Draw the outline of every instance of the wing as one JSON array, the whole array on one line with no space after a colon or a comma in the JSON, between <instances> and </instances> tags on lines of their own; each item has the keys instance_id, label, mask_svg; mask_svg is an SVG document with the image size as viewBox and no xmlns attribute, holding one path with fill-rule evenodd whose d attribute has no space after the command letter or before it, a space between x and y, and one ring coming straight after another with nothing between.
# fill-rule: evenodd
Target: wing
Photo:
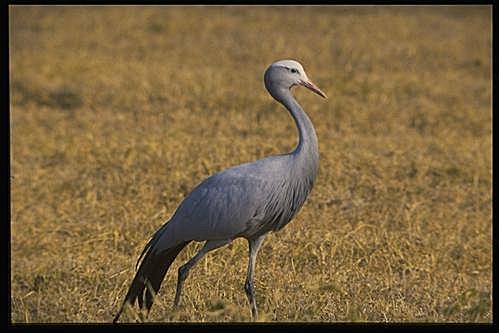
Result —
<instances>
[{"instance_id":1,"label":"wing","mask_svg":"<svg viewBox=\"0 0 499 333\"><path fill-rule=\"evenodd\" d=\"M265 222L265 206L267 199L283 182L286 159L286 155L280 155L267 158L251 163L244 164L225 170L206 179L195 188L183 201L168 224L169 233L177 241L219 239L230 239L255 233Z\"/></svg>"}]
</instances>

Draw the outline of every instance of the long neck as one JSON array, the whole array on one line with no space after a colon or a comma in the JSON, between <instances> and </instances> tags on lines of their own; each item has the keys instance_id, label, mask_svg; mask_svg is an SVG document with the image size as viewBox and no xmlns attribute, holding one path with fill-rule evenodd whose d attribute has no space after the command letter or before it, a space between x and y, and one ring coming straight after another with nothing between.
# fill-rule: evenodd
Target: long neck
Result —
<instances>
[{"instance_id":1,"label":"long neck","mask_svg":"<svg viewBox=\"0 0 499 333\"><path fill-rule=\"evenodd\" d=\"M291 154L294 157L298 160L305 163L308 167L316 172L317 171L319 155L318 146L318 141L314 127L310 119L292 95L289 89L273 89L270 94L278 101L283 104L293 117L299 132L299 142L295 149Z\"/></svg>"}]
</instances>

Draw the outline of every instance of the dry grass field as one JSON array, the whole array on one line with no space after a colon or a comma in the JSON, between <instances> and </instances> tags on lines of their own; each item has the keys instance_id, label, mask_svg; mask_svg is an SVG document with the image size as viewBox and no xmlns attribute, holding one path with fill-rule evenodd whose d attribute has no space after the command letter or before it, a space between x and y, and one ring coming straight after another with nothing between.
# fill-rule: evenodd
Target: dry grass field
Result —
<instances>
[{"instance_id":1,"label":"dry grass field","mask_svg":"<svg viewBox=\"0 0 499 333\"><path fill-rule=\"evenodd\" d=\"M303 63L311 79L330 96L325 101L303 88L293 91L315 124L319 140L321 163L317 182L302 211L286 228L267 237L257 260L255 287L262 321L377 322L492 322L491 119L491 6L457 7L44 7L10 6L11 256L11 322L110 322L121 304L133 275L135 261L152 233L168 219L184 196L203 178L226 167L294 149L298 134L288 113L268 95L263 85L263 72L270 63L281 58L294 58ZM172 311L177 268L202 244L192 242L177 258L164 282L148 320L154 322L250 321L250 313L243 287L247 262L247 242L242 238L209 254L192 270L184 290L184 306Z\"/></svg>"}]
</instances>

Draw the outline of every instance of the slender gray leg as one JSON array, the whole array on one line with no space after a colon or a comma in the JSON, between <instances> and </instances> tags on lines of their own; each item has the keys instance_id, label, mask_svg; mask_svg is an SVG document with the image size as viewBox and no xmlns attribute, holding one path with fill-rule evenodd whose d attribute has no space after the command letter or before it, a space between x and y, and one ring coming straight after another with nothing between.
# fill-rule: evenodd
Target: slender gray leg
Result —
<instances>
[{"instance_id":1,"label":"slender gray leg","mask_svg":"<svg viewBox=\"0 0 499 333\"><path fill-rule=\"evenodd\" d=\"M265 236L263 235L257 238L248 240L249 244L249 258L245 288L246 294L251 307L252 319L256 322L258 315L256 302L253 283L255 266L257 254L260 248L262 243Z\"/></svg>"},{"instance_id":2,"label":"slender gray leg","mask_svg":"<svg viewBox=\"0 0 499 333\"><path fill-rule=\"evenodd\" d=\"M188 262L179 268L178 273L178 278L176 291L174 303L174 307L178 307L180 305L181 297L181 292L184 282L188 275L189 271L200 259L204 257L204 255L210 251L218 248L225 245L232 240L208 240L204 245L198 252L195 256L191 258Z\"/></svg>"}]
</instances>

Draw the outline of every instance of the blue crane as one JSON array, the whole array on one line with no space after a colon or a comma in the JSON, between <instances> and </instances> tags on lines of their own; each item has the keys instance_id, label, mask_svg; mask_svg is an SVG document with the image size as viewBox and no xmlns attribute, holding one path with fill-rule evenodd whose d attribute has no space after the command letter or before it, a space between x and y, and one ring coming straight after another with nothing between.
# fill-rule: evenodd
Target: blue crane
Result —
<instances>
[{"instance_id":1,"label":"blue crane","mask_svg":"<svg viewBox=\"0 0 499 333\"><path fill-rule=\"evenodd\" d=\"M313 186L317 174L319 161L318 142L312 122L290 92L292 86L303 86L325 98L325 93L309 80L301 64L293 60L282 60L272 63L266 70L264 76L265 87L273 98L279 102L289 111L295 122L299 133L299 143L291 153L272 156L226 169L207 178L194 188L181 203L170 220L157 230L145 247L137 261L138 269L122 305L113 322L117 322L126 305L133 306L138 302L139 309L147 315L152 307L153 301L170 266L181 250L192 241L205 241L204 245L189 261L179 268L174 306L178 307L180 303L182 287L192 267L210 251L221 247L240 237L244 237L249 242L249 257L246 280L244 287L251 309L252 319L256 320L258 315L253 282L257 254L267 233L279 230L292 220L304 203Z\"/></svg>"}]
</instances>

